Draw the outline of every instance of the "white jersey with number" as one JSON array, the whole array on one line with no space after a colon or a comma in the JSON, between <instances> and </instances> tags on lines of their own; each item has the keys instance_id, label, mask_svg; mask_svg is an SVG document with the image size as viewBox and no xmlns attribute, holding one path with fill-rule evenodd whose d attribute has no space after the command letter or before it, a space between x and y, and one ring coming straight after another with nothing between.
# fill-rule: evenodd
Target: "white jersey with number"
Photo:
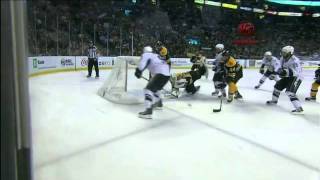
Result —
<instances>
[{"instance_id":1,"label":"white jersey with number","mask_svg":"<svg viewBox=\"0 0 320 180\"><path fill-rule=\"evenodd\" d=\"M302 67L300 63L300 59L297 57L293 55L292 56L289 60L285 61L282 56L280 59L280 66L281 64L280 68L288 69L292 72L292 76L302 80L303 79L302 72Z\"/></svg>"},{"instance_id":2,"label":"white jersey with number","mask_svg":"<svg viewBox=\"0 0 320 180\"><path fill-rule=\"evenodd\" d=\"M150 72L152 76L156 74L162 74L166 76L170 76L170 67L165 60L161 60L158 54L152 53L143 53L141 57L141 60L138 67L140 71L145 71L143 70L148 69Z\"/></svg>"},{"instance_id":3,"label":"white jersey with number","mask_svg":"<svg viewBox=\"0 0 320 180\"><path fill-rule=\"evenodd\" d=\"M269 60L265 58L262 59L262 64L264 64L268 71L274 72L276 68L277 69L278 69L280 65L279 59L273 56L272 55L272 59L270 60Z\"/></svg>"}]
</instances>

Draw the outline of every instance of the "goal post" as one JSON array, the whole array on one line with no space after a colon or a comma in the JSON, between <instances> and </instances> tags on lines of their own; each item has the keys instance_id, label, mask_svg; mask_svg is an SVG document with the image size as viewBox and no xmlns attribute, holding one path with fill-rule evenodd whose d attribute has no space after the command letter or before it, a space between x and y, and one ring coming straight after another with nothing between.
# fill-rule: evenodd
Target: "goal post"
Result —
<instances>
[{"instance_id":1,"label":"goal post","mask_svg":"<svg viewBox=\"0 0 320 180\"><path fill-rule=\"evenodd\" d=\"M140 60L140 57L134 56L119 56L114 59L114 65L106 80L102 86L103 87L100 87L98 91L98 95L114 103L121 104L138 104L143 103L143 97L139 96L139 94L137 91L131 90L128 86L129 81L128 80L128 71L133 68L137 67L138 64ZM139 87L139 92L141 92L142 87Z\"/></svg>"}]
</instances>

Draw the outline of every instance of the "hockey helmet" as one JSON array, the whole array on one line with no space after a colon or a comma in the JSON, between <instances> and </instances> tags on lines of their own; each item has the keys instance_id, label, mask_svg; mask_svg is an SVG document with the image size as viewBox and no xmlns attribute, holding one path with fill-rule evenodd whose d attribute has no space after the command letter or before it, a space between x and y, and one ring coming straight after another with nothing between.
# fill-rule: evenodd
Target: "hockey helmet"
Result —
<instances>
[{"instance_id":1,"label":"hockey helmet","mask_svg":"<svg viewBox=\"0 0 320 180\"><path fill-rule=\"evenodd\" d=\"M233 57L232 57L228 58L228 59L226 63L226 66L229 67L234 67L235 66L237 62L236 61Z\"/></svg>"},{"instance_id":2,"label":"hockey helmet","mask_svg":"<svg viewBox=\"0 0 320 180\"><path fill-rule=\"evenodd\" d=\"M159 55L160 54L162 56L166 56L168 53L167 48L166 48L162 46L160 49Z\"/></svg>"},{"instance_id":3,"label":"hockey helmet","mask_svg":"<svg viewBox=\"0 0 320 180\"><path fill-rule=\"evenodd\" d=\"M283 47L281 51L281 55L286 59L288 59L293 55L294 51L294 47L292 46L287 46Z\"/></svg>"},{"instance_id":4,"label":"hockey helmet","mask_svg":"<svg viewBox=\"0 0 320 180\"><path fill-rule=\"evenodd\" d=\"M222 44L217 44L215 47L215 48L218 53L223 51L224 49L224 45Z\"/></svg>"},{"instance_id":5,"label":"hockey helmet","mask_svg":"<svg viewBox=\"0 0 320 180\"><path fill-rule=\"evenodd\" d=\"M272 53L270 51L266 51L268 52L265 52L264 56L267 60L271 60L272 58Z\"/></svg>"},{"instance_id":6,"label":"hockey helmet","mask_svg":"<svg viewBox=\"0 0 320 180\"><path fill-rule=\"evenodd\" d=\"M144 46L143 53L151 53L153 51L152 47L148 46L146 46L145 48Z\"/></svg>"}]
</instances>

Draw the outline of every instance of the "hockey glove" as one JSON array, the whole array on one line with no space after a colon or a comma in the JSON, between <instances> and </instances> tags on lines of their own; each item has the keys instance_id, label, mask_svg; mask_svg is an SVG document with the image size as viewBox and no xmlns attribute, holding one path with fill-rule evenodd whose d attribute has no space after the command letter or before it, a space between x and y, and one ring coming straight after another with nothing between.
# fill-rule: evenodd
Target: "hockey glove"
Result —
<instances>
[{"instance_id":1,"label":"hockey glove","mask_svg":"<svg viewBox=\"0 0 320 180\"><path fill-rule=\"evenodd\" d=\"M260 68L259 72L261 73L259 74L264 74L264 68Z\"/></svg>"},{"instance_id":2,"label":"hockey glove","mask_svg":"<svg viewBox=\"0 0 320 180\"><path fill-rule=\"evenodd\" d=\"M215 65L212 66L212 71L216 71L217 70L217 66Z\"/></svg>"},{"instance_id":3,"label":"hockey glove","mask_svg":"<svg viewBox=\"0 0 320 180\"><path fill-rule=\"evenodd\" d=\"M135 76L139 79L140 79L142 75L142 71L139 70L139 68L136 68L135 72Z\"/></svg>"},{"instance_id":4,"label":"hockey glove","mask_svg":"<svg viewBox=\"0 0 320 180\"><path fill-rule=\"evenodd\" d=\"M279 69L278 73L280 77L286 77L290 74L289 73L288 71L290 70L282 68L280 69Z\"/></svg>"}]
</instances>

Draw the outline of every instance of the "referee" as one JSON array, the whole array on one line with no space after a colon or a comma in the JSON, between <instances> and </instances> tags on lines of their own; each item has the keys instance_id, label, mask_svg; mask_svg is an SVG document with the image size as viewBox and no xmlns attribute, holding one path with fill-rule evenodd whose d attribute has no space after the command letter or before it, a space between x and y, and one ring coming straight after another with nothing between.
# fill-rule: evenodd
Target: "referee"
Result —
<instances>
[{"instance_id":1,"label":"referee","mask_svg":"<svg viewBox=\"0 0 320 180\"><path fill-rule=\"evenodd\" d=\"M95 67L96 77L94 78L99 78L99 69L98 64L97 49L95 45L94 45L92 41L90 41L89 44L88 53L87 51L88 55L87 53L88 59L88 73L87 77L89 78L90 76L91 78L92 70L93 65Z\"/></svg>"}]
</instances>

